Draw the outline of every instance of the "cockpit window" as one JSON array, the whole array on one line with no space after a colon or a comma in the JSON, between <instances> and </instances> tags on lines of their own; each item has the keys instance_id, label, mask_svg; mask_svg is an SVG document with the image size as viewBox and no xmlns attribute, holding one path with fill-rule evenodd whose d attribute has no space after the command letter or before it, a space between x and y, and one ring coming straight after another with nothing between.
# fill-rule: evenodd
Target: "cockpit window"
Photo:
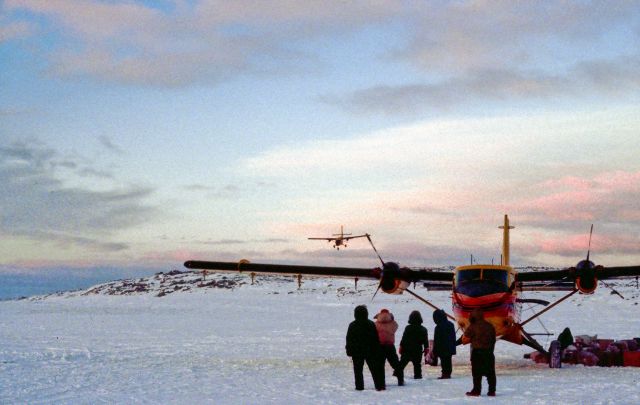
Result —
<instances>
[{"instance_id":1,"label":"cockpit window","mask_svg":"<svg viewBox=\"0 0 640 405\"><path fill-rule=\"evenodd\" d=\"M470 270L461 270L457 272L456 277L456 285L460 285L466 282L474 280L479 280L481 277L481 273L480 269L474 269Z\"/></svg>"},{"instance_id":2,"label":"cockpit window","mask_svg":"<svg viewBox=\"0 0 640 405\"><path fill-rule=\"evenodd\" d=\"M483 280L490 280L498 282L507 285L508 279L508 272L504 270L486 269L484 269L483 272L483 277L482 275Z\"/></svg>"}]
</instances>

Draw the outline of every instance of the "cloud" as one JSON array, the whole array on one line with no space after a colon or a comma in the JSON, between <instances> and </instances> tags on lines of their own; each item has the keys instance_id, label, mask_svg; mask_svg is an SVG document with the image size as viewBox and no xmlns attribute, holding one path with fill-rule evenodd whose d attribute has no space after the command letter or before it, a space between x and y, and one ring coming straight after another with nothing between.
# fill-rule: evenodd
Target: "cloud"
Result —
<instances>
[{"instance_id":1,"label":"cloud","mask_svg":"<svg viewBox=\"0 0 640 405\"><path fill-rule=\"evenodd\" d=\"M149 188L116 189L108 191L99 191L67 186L57 176L59 153L37 142L23 142L0 146L0 229L5 236L22 237L34 240L56 243L62 246L81 246L94 248L103 251L119 251L128 248L126 243L109 241L110 237L120 230L143 224L158 214L157 210L144 202L154 191ZM83 171L75 164L65 164L66 168Z\"/></svg>"},{"instance_id":2,"label":"cloud","mask_svg":"<svg viewBox=\"0 0 640 405\"><path fill-rule=\"evenodd\" d=\"M589 234L586 232L581 234L577 234L557 236L545 236L535 240L533 245L526 249L531 253L537 253L558 255L566 257L573 257L582 255L586 255L589 246L588 243ZM638 250L638 238L632 235L605 235L601 234L596 230L591 243L592 251L599 252L607 252L607 254L637 254Z\"/></svg>"},{"instance_id":3,"label":"cloud","mask_svg":"<svg viewBox=\"0 0 640 405\"><path fill-rule=\"evenodd\" d=\"M226 200L237 200L245 198L250 195L274 188L274 184L261 181L256 181L244 184L236 184L216 185L218 186L197 183L184 185L181 188L186 191L193 192L205 193L207 198Z\"/></svg>"},{"instance_id":4,"label":"cloud","mask_svg":"<svg viewBox=\"0 0 640 405\"><path fill-rule=\"evenodd\" d=\"M536 69L540 66L551 63L557 66L571 64L577 59L582 60L585 55L609 52L614 39L609 36L620 33L635 36L640 8L634 1L598 2L567 1L563 2L539 2L487 1L478 1L434 3L427 7L419 7L414 14L411 39L407 47L398 51L397 56L404 58L422 70L446 74L485 71L499 65L510 71L517 69Z\"/></svg>"},{"instance_id":5,"label":"cloud","mask_svg":"<svg viewBox=\"0 0 640 405\"><path fill-rule=\"evenodd\" d=\"M5 22L5 19L0 16L0 44L7 42L12 40L25 38L29 36L32 32L32 28L30 24L25 22Z\"/></svg>"},{"instance_id":6,"label":"cloud","mask_svg":"<svg viewBox=\"0 0 640 405\"><path fill-rule=\"evenodd\" d=\"M582 226L597 220L615 223L637 223L640 219L640 205L636 204L640 197L640 172L619 171L600 173L591 178L574 176L568 176L549 180L533 186L535 195L515 203L514 207L522 217L521 221L531 225L553 227L555 223L561 222L565 228L569 222Z\"/></svg>"},{"instance_id":7,"label":"cloud","mask_svg":"<svg viewBox=\"0 0 640 405\"><path fill-rule=\"evenodd\" d=\"M583 229L585 223L599 218L609 222L631 221L638 215L633 203L638 199L635 180L636 157L629 151L637 149L639 140L632 132L637 122L637 112L622 110L605 113L562 113L460 120L440 120L366 133L350 139L299 142L295 145L281 146L247 158L242 164L239 174L253 178L265 178L286 185L286 190L301 190L294 198L286 193L280 196L280 205L288 207L278 218L291 226L290 217L305 225L347 222L352 227L374 222L389 231L395 223L406 222L413 228L417 220L426 227L446 227L449 222L462 222L495 227L495 214L507 213L518 217L520 222L535 227Z\"/></svg>"},{"instance_id":8,"label":"cloud","mask_svg":"<svg viewBox=\"0 0 640 405\"><path fill-rule=\"evenodd\" d=\"M231 2L189 1L175 1L168 7L155 7L138 2L122 1L115 2L60 0L49 2L30 0L7 0L5 6L6 10L24 12L44 18L58 28L66 44L54 50L52 56L52 70L62 76L84 75L105 80L123 83L162 86L181 86L197 83L215 83L243 74L288 69L301 63L297 61L306 55L297 49L294 43L329 32L347 32L371 23L387 19L389 15L397 12L399 7L388 2L296 1L257 2L245 0Z\"/></svg>"},{"instance_id":9,"label":"cloud","mask_svg":"<svg viewBox=\"0 0 640 405\"><path fill-rule=\"evenodd\" d=\"M494 118L432 121L368 133L349 139L300 142L267 150L242 162L242 174L254 178L268 178L300 193L280 196L282 210L271 215L279 223L271 225L270 234L311 235L340 223L375 235L376 246L387 256L414 265L464 263L471 253L489 262L492 257L499 261L500 235L497 229L503 214L509 214L517 228L514 232L514 263L561 263L558 256L572 256L578 247L559 244L555 255L551 247L557 241L571 240L573 235L584 235L593 222L600 239L619 240L619 247L612 246L611 253L624 248L626 256L640 230L640 174L636 156L628 151L636 150L639 142L634 130L638 122L638 111L625 109L603 113L559 113ZM414 247L409 241L420 241Z\"/></svg>"},{"instance_id":10,"label":"cloud","mask_svg":"<svg viewBox=\"0 0 640 405\"><path fill-rule=\"evenodd\" d=\"M576 98L603 97L631 98L636 96L640 87L640 56L627 56L612 60L598 60L581 62L564 73L548 73L542 70L534 71L495 69L478 71L432 83L390 86L382 85L356 91L346 96L322 96L320 101L330 104L335 104L360 113L413 114L429 110L442 112L479 103L541 100L554 101Z\"/></svg>"},{"instance_id":11,"label":"cloud","mask_svg":"<svg viewBox=\"0 0 640 405\"><path fill-rule=\"evenodd\" d=\"M640 7L637 3L625 1L601 3L568 1L564 2L461 1L432 3L412 9L412 15L406 18L408 45L391 52L387 61L405 60L420 73L423 79L391 84L387 81L345 94L328 94L318 98L322 102L338 106L357 113L414 115L431 111L440 113L481 105L532 101L561 102L578 98L637 99L640 82L640 53L636 47L627 47L626 43L640 41Z\"/></svg>"},{"instance_id":12,"label":"cloud","mask_svg":"<svg viewBox=\"0 0 640 405\"><path fill-rule=\"evenodd\" d=\"M114 178L113 174L107 171L103 170L99 170L91 168L84 168L80 170L76 173L81 177L89 177L105 179L114 179Z\"/></svg>"},{"instance_id":13,"label":"cloud","mask_svg":"<svg viewBox=\"0 0 640 405\"><path fill-rule=\"evenodd\" d=\"M232 200L238 199L242 195L242 191L240 187L233 184L229 184L221 186L212 186L200 184L190 184L182 187L182 189L193 192L202 192L206 193L207 198L215 199Z\"/></svg>"},{"instance_id":14,"label":"cloud","mask_svg":"<svg viewBox=\"0 0 640 405\"><path fill-rule=\"evenodd\" d=\"M428 177L440 182L452 177L455 183L484 181L482 177L499 175L506 178L515 175L514 168L520 162L527 165L527 170L520 172L526 177L537 170L549 170L552 165L575 166L585 170L596 162L606 167L614 163L612 159L617 159L617 165L625 165L636 160L623 157L624 152L637 144L637 138L630 135L638 122L637 110L613 110L599 113L567 112L465 119L435 120L378 130L343 139L311 140L277 146L245 159L240 168L245 173L261 178L297 179L304 170L306 183L319 177L338 183L347 182L369 184L368 179L390 178L394 181ZM566 143L570 143L576 148L565 148ZM618 138L618 142L613 142L613 133Z\"/></svg>"},{"instance_id":15,"label":"cloud","mask_svg":"<svg viewBox=\"0 0 640 405\"><path fill-rule=\"evenodd\" d=\"M579 80L585 79L603 94L612 89L633 94L625 85L637 81L637 49L622 46L620 41L638 42L637 21L640 9L635 2L588 3L573 1L558 3L548 2L472 1L450 2L392 2L386 1L346 2L339 0L302 2L293 0L267 1L238 0L233 2L180 0L158 3L129 1L61 0L45 2L34 0L6 0L5 15L13 17L9 26L20 26L24 36L26 24L40 24L40 34L56 32L50 57L52 72L62 76L83 76L126 84L175 87L195 84L214 84L248 74L289 73L293 70L316 68L323 63L321 47L312 45L318 40L342 38L369 28L392 31L399 21L403 24L402 39L393 51L382 43L379 53L388 55L382 62L404 61L428 77L424 82L396 85L382 84L345 96L325 96L324 100L362 110L407 112L420 101L440 110L485 97L498 100L507 97L544 97L585 91ZM624 65L625 48L632 66ZM603 58L601 62L592 61L596 56Z\"/></svg>"},{"instance_id":16,"label":"cloud","mask_svg":"<svg viewBox=\"0 0 640 405\"><path fill-rule=\"evenodd\" d=\"M488 166L504 161L500 152L512 145L511 141L507 140L503 143L495 142L487 142L487 139L504 139L503 135L487 134L485 131L492 123L488 120L463 123L452 121L437 121L380 130L345 139L312 140L295 144L279 146L248 158L242 162L241 171L262 178L270 178L297 179L304 172L306 181L320 177L329 179L335 184L353 181L361 181L364 176L372 181L386 178L395 182L401 177L410 178L412 174L420 172L438 174L444 171L451 173L469 164L463 157L474 155L477 163L481 162Z\"/></svg>"},{"instance_id":17,"label":"cloud","mask_svg":"<svg viewBox=\"0 0 640 405\"><path fill-rule=\"evenodd\" d=\"M101 145L111 152L117 154L123 154L124 152L122 148L121 148L117 145L108 137L104 135L98 137L98 139Z\"/></svg>"},{"instance_id":18,"label":"cloud","mask_svg":"<svg viewBox=\"0 0 640 405\"><path fill-rule=\"evenodd\" d=\"M241 245L264 244L273 244L286 243L290 241L288 239L278 238L266 238L264 239L249 239L245 240L235 239L222 239L216 240L196 241L196 243L207 245L221 245L219 246L228 245Z\"/></svg>"}]
</instances>

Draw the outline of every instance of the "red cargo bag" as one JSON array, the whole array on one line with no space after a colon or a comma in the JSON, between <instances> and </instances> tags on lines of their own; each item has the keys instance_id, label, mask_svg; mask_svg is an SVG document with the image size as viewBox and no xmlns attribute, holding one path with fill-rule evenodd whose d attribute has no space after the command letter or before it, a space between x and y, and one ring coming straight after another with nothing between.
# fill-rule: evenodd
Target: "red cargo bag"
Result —
<instances>
[{"instance_id":1,"label":"red cargo bag","mask_svg":"<svg viewBox=\"0 0 640 405\"><path fill-rule=\"evenodd\" d=\"M629 351L623 353L623 365L626 367L630 366L633 367L640 367L640 351L637 351L633 352Z\"/></svg>"}]
</instances>

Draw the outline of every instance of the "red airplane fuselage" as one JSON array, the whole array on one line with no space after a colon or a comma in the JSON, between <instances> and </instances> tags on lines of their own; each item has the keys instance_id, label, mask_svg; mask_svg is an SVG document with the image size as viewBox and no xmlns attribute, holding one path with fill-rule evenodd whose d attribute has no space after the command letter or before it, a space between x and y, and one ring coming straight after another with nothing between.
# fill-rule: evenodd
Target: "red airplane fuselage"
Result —
<instances>
[{"instance_id":1,"label":"red airplane fuselage","mask_svg":"<svg viewBox=\"0 0 640 405\"><path fill-rule=\"evenodd\" d=\"M494 326L497 337L518 344L522 344L522 336L519 325L520 306L517 302L517 290L509 287L513 285L516 273L512 266L496 265L469 265L457 267L454 271L454 279L452 297L453 310L457 325L464 331L470 324L469 319L471 312L476 309L483 310L484 318Z\"/></svg>"}]
</instances>

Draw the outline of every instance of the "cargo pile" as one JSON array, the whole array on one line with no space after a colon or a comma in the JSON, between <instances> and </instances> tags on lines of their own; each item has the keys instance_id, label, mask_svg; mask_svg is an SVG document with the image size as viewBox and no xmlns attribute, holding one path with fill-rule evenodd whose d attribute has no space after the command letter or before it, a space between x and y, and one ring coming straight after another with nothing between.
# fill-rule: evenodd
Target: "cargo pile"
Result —
<instances>
[{"instance_id":1,"label":"cargo pile","mask_svg":"<svg viewBox=\"0 0 640 405\"><path fill-rule=\"evenodd\" d=\"M583 335L576 337L574 342L562 351L561 362L565 364L582 364L586 366L599 366L603 367L622 366L640 367L640 338L622 340L606 339L598 339L597 336L589 336ZM549 363L549 358L547 354L537 351L525 356L533 360L537 363Z\"/></svg>"}]
</instances>

